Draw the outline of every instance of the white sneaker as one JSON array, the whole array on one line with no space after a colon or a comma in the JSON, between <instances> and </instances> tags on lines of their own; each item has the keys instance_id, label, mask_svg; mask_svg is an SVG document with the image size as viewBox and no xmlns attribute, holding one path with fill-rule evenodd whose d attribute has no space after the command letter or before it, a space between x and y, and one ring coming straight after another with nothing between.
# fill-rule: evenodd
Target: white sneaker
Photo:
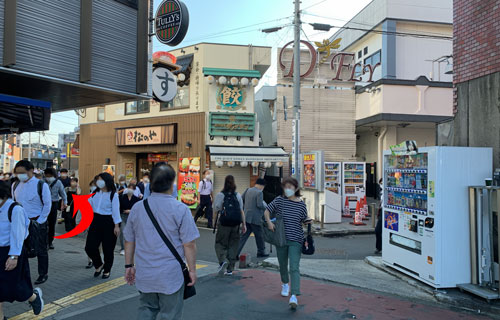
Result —
<instances>
[{"instance_id":1,"label":"white sneaker","mask_svg":"<svg viewBox=\"0 0 500 320\"><path fill-rule=\"evenodd\" d=\"M289 305L291 309L296 309L298 304L298 301L296 295L292 295L289 301Z\"/></svg>"},{"instance_id":2,"label":"white sneaker","mask_svg":"<svg viewBox=\"0 0 500 320\"><path fill-rule=\"evenodd\" d=\"M225 260L224 262L220 264L218 270L218 274L219 276L223 276L225 272L225 269L227 265L227 263Z\"/></svg>"},{"instance_id":3,"label":"white sneaker","mask_svg":"<svg viewBox=\"0 0 500 320\"><path fill-rule=\"evenodd\" d=\"M290 292L289 284L282 284L282 287L281 296L286 297L288 297Z\"/></svg>"},{"instance_id":4,"label":"white sneaker","mask_svg":"<svg viewBox=\"0 0 500 320\"><path fill-rule=\"evenodd\" d=\"M125 251L123 250L121 250L120 253L120 255L124 256L125 255Z\"/></svg>"}]
</instances>

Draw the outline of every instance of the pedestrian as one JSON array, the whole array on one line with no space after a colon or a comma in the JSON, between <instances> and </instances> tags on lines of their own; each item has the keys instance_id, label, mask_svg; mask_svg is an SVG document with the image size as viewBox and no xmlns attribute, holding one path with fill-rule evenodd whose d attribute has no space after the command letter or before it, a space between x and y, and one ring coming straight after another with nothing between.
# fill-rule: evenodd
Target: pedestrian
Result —
<instances>
[{"instance_id":1,"label":"pedestrian","mask_svg":"<svg viewBox=\"0 0 500 320\"><path fill-rule=\"evenodd\" d=\"M58 213L58 208L64 213L68 203L64 185L61 181L56 178L56 173L55 169L51 168L47 168L44 170L45 180L49 186L51 194L52 200L51 210L48 219L48 237L49 249L54 249L53 242L55 234L55 226L57 221Z\"/></svg>"},{"instance_id":2,"label":"pedestrian","mask_svg":"<svg viewBox=\"0 0 500 320\"><path fill-rule=\"evenodd\" d=\"M240 194L236 192L236 186L234 178L231 174L225 177L224 189L216 195L214 206L218 217L217 234L216 232L215 249L219 263L218 276L227 275L232 275L234 270L235 264L238 259L237 257L240 238L240 225L243 234L246 230L245 215L243 209L243 202Z\"/></svg>"},{"instance_id":3,"label":"pedestrian","mask_svg":"<svg viewBox=\"0 0 500 320\"><path fill-rule=\"evenodd\" d=\"M29 243L34 247L30 248L33 255L37 257L38 261L38 277L34 284L41 284L47 281L48 277L49 258L48 257L48 225L47 220L51 210L52 198L49 186L45 182L34 177L34 166L30 161L22 160L15 164L14 171L18 180L12 186L12 191L13 199L23 207L30 221L29 232L30 239Z\"/></svg>"},{"instance_id":4,"label":"pedestrian","mask_svg":"<svg viewBox=\"0 0 500 320\"><path fill-rule=\"evenodd\" d=\"M281 215L283 219L286 241L286 245L282 247L276 247L282 284L281 296L286 297L290 296L290 287L289 283L291 277L291 296L289 302L290 308L295 309L298 304L297 296L300 296L300 269L299 269L303 239L304 239L303 224L311 223L305 203L301 200L301 196L298 182L295 178L289 177L282 180L282 187L284 191L284 195L276 198L268 205L265 211L265 219L270 230L274 231L275 227L269 216Z\"/></svg>"},{"instance_id":5,"label":"pedestrian","mask_svg":"<svg viewBox=\"0 0 500 320\"><path fill-rule=\"evenodd\" d=\"M211 175L209 170L204 170L203 174L204 178L199 184L198 191L198 200L199 206L194 218L195 222L202 216L204 215L208 222L208 229L213 227L212 201L213 203L213 184L211 180Z\"/></svg>"},{"instance_id":6,"label":"pedestrian","mask_svg":"<svg viewBox=\"0 0 500 320\"><path fill-rule=\"evenodd\" d=\"M76 227L76 218L77 216L75 211L74 213L74 200L73 195L81 195L81 190L78 184L78 178L72 177L70 182L70 186L64 189L67 197L68 206L63 214L65 221L65 228L66 232L70 231Z\"/></svg>"},{"instance_id":7,"label":"pedestrian","mask_svg":"<svg viewBox=\"0 0 500 320\"><path fill-rule=\"evenodd\" d=\"M148 173L147 171L143 173L143 177L139 183L138 182L137 186L142 194L144 195L146 187L146 185L150 183L149 171Z\"/></svg>"},{"instance_id":8,"label":"pedestrian","mask_svg":"<svg viewBox=\"0 0 500 320\"><path fill-rule=\"evenodd\" d=\"M126 176L124 174L120 174L118 178L118 182L116 185L118 195L121 197L121 196L126 188L127 188L126 180Z\"/></svg>"},{"instance_id":9,"label":"pedestrian","mask_svg":"<svg viewBox=\"0 0 500 320\"><path fill-rule=\"evenodd\" d=\"M265 179L259 178L253 188L250 188L245 191L242 196L246 222L246 232L241 237L237 255L239 256L248 239L252 232L254 234L257 247L257 257L262 258L269 257L269 254L266 255L264 238L262 232L262 221L266 207L263 198L263 193L266 183Z\"/></svg>"},{"instance_id":10,"label":"pedestrian","mask_svg":"<svg viewBox=\"0 0 500 320\"><path fill-rule=\"evenodd\" d=\"M99 177L97 174L89 184L89 186L90 194L91 194L95 193L97 189L96 182ZM91 258L90 258L87 253L88 263L85 268L87 269L91 269L93 267L93 263ZM90 229L87 229L87 237L88 235L88 230Z\"/></svg>"},{"instance_id":11,"label":"pedestrian","mask_svg":"<svg viewBox=\"0 0 500 320\"><path fill-rule=\"evenodd\" d=\"M65 188L70 186L71 179L70 179L68 170L64 168L60 169L60 175L59 179L62 183L64 187Z\"/></svg>"},{"instance_id":12,"label":"pedestrian","mask_svg":"<svg viewBox=\"0 0 500 320\"><path fill-rule=\"evenodd\" d=\"M134 190L134 195L140 199L143 199L143 196L144 194L138 186L137 178L132 178L129 182L129 184L134 184L136 186Z\"/></svg>"},{"instance_id":13,"label":"pedestrian","mask_svg":"<svg viewBox=\"0 0 500 320\"><path fill-rule=\"evenodd\" d=\"M172 195L173 183L176 175L174 169L168 164L162 162L155 165L151 174L151 195L148 199L135 204L131 210L125 230L125 280L131 285L135 284L140 293L140 304L137 319L143 320L156 319L158 315L160 319L171 320L182 319L183 309L183 299L185 284L183 273L180 265L155 228L145 208L145 201L149 207L159 226L177 252L181 259L186 261L189 270L190 282L186 286L193 286L197 280L196 269L196 240L199 236L199 232L188 207L175 199Z\"/></svg>"},{"instance_id":14,"label":"pedestrian","mask_svg":"<svg viewBox=\"0 0 500 320\"><path fill-rule=\"evenodd\" d=\"M383 193L384 188L383 185L383 180L382 177L379 181L379 197L380 201L378 211L377 218L378 218L375 230L376 240L376 249L374 253L378 255L381 254L382 250L382 226L383 200L384 202Z\"/></svg>"},{"instance_id":15,"label":"pedestrian","mask_svg":"<svg viewBox=\"0 0 500 320\"><path fill-rule=\"evenodd\" d=\"M140 201L140 199L134 195L134 191L136 186L133 184L129 184L127 188L123 192L122 196L120 198L120 213L122 222L121 223L120 243L121 247L120 256L125 254L124 240L123 235L123 231L125 227L131 210L134 204Z\"/></svg>"},{"instance_id":16,"label":"pedestrian","mask_svg":"<svg viewBox=\"0 0 500 320\"><path fill-rule=\"evenodd\" d=\"M85 249L87 254L91 259L95 268L94 277L98 277L102 272L102 278L106 279L110 277L110 272L113 265L115 245L120 232L120 226L121 220L119 208L120 204L113 178L109 173L104 172L99 174L96 183L97 188L95 194L88 200L94 211L94 218L90 226L87 237ZM99 249L101 243L104 257L104 262L103 264Z\"/></svg>"},{"instance_id":17,"label":"pedestrian","mask_svg":"<svg viewBox=\"0 0 500 320\"><path fill-rule=\"evenodd\" d=\"M24 248L23 244L28 235L28 230L30 222L23 207L14 202L10 197L10 186L4 181L0 181L0 319L7 319L3 312L3 303L17 301L21 302L28 301L32 308L35 315L40 314L43 309L44 303L42 299L42 290L38 288L33 289L30 273L28 257Z\"/></svg>"}]
</instances>

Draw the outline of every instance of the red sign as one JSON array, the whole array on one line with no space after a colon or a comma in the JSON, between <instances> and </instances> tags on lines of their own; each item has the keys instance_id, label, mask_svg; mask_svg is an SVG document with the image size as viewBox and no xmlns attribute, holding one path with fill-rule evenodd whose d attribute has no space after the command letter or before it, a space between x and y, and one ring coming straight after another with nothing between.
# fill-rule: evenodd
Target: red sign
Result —
<instances>
[{"instance_id":1,"label":"red sign","mask_svg":"<svg viewBox=\"0 0 500 320\"><path fill-rule=\"evenodd\" d=\"M368 64L355 63L355 53L350 53L341 52L334 54L330 62L330 68L336 76L330 80L335 81L353 81L358 82L362 80L355 77L356 68L361 67L361 75L369 74L369 78L367 82L373 82L373 74L375 70L381 64L379 63L373 66ZM311 57L309 67L305 73L300 75L301 78L305 78L311 75L317 64L318 58L322 53L315 49L311 43L301 40L302 44L306 45L310 53ZM286 71L286 67L283 61L283 56L286 50L293 42L293 41L286 44L281 50L279 56L279 61L280 67L283 71L283 77L288 78L293 77L294 58L292 58L290 69ZM341 76L344 69L350 70L350 75L349 79L342 79Z\"/></svg>"},{"instance_id":2,"label":"red sign","mask_svg":"<svg viewBox=\"0 0 500 320\"><path fill-rule=\"evenodd\" d=\"M158 154L153 153L149 153L148 156L148 162L164 162L175 161L175 157L173 158L171 154L167 153L156 153Z\"/></svg>"}]
</instances>

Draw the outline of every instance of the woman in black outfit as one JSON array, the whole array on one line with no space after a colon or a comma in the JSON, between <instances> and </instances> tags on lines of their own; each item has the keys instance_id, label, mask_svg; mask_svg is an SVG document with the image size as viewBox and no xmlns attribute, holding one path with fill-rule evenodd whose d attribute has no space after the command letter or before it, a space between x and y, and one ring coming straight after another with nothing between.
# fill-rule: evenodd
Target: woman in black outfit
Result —
<instances>
[{"instance_id":1,"label":"woman in black outfit","mask_svg":"<svg viewBox=\"0 0 500 320\"><path fill-rule=\"evenodd\" d=\"M76 227L76 212L74 215L74 204L73 195L81 195L81 190L78 185L78 178L72 177L70 180L70 186L66 187L65 190L67 196L67 200L69 208L66 211L64 215L65 223L65 229L67 233Z\"/></svg>"},{"instance_id":2,"label":"woman in black outfit","mask_svg":"<svg viewBox=\"0 0 500 320\"><path fill-rule=\"evenodd\" d=\"M127 222L128 217L131 209L135 203L141 200L133 194L134 193L136 186L134 183L130 183L127 188L124 189L122 194L120 198L120 213L122 221L121 226L120 240L121 250L120 255L124 255L124 248L123 231Z\"/></svg>"}]
</instances>

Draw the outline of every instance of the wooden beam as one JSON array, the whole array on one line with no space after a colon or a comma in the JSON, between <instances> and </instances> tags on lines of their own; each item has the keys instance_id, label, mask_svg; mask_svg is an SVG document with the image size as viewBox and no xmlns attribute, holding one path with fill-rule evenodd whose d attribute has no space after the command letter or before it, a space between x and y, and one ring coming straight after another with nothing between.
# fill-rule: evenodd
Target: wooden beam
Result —
<instances>
[{"instance_id":1,"label":"wooden beam","mask_svg":"<svg viewBox=\"0 0 500 320\"><path fill-rule=\"evenodd\" d=\"M3 51L3 60L2 64L4 67L11 66L16 64L16 27L17 5L17 0L6 0L4 8L4 28Z\"/></svg>"}]
</instances>

